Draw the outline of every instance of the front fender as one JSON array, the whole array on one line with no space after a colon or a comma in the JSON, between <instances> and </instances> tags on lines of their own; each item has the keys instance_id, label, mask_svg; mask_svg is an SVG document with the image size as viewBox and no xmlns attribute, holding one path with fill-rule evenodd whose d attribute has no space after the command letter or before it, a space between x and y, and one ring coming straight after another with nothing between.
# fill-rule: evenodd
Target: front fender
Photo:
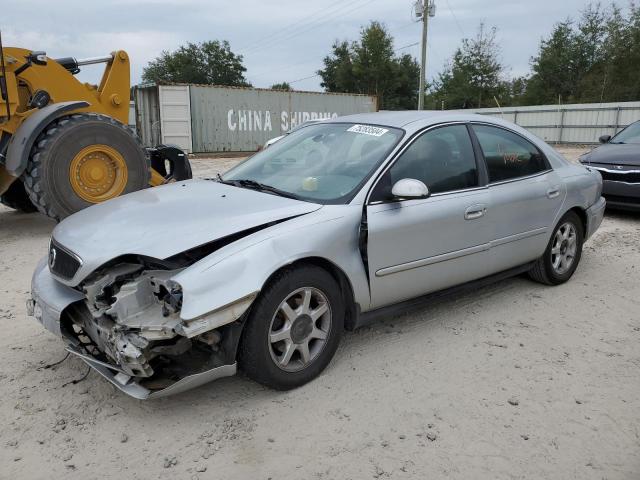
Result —
<instances>
[{"instance_id":1,"label":"front fender","mask_svg":"<svg viewBox=\"0 0 640 480\"><path fill-rule=\"evenodd\" d=\"M305 258L322 258L336 265L346 275L354 293L354 302L367 307L370 302L368 283L358 247L358 231L360 222L361 208L357 206L340 205L324 207L318 211L269 228L241 240L219 250L176 275L173 279L181 285L183 293L181 318L188 321L231 305L238 305L239 300L255 297L274 272L287 265ZM236 318L244 312L236 311Z\"/></svg>"},{"instance_id":2,"label":"front fender","mask_svg":"<svg viewBox=\"0 0 640 480\"><path fill-rule=\"evenodd\" d=\"M15 177L19 177L27 167L30 153L36 139L51 122L69 112L75 110L88 107L90 104L85 101L67 101L53 104L43 108L32 114L22 123L16 132L12 137L8 147L5 168L9 174Z\"/></svg>"}]
</instances>

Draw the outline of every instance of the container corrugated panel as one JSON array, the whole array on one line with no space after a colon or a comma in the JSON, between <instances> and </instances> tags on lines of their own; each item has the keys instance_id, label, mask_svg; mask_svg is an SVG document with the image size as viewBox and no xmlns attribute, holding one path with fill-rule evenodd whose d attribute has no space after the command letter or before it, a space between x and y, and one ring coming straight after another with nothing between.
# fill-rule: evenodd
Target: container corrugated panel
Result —
<instances>
[{"instance_id":1,"label":"container corrugated panel","mask_svg":"<svg viewBox=\"0 0 640 480\"><path fill-rule=\"evenodd\" d=\"M308 92L288 92L260 89L190 85L193 152L255 151L271 138L281 135L291 128L308 120L337 117L342 115L376 111L376 98L371 96L344 94L332 94Z\"/></svg>"},{"instance_id":2,"label":"container corrugated panel","mask_svg":"<svg viewBox=\"0 0 640 480\"><path fill-rule=\"evenodd\" d=\"M640 120L640 102L622 102L618 103L584 104L551 105L510 107L501 109L497 108L489 108L469 110L465 112L474 112L485 115L492 115L516 123L544 140L549 142L572 143L597 143L599 136L606 134L614 134L631 123Z\"/></svg>"},{"instance_id":3,"label":"container corrugated panel","mask_svg":"<svg viewBox=\"0 0 640 480\"><path fill-rule=\"evenodd\" d=\"M161 138L160 112L158 100L158 86L137 86L134 91L134 95L136 107L136 130L144 147L151 147L161 144Z\"/></svg>"}]
</instances>

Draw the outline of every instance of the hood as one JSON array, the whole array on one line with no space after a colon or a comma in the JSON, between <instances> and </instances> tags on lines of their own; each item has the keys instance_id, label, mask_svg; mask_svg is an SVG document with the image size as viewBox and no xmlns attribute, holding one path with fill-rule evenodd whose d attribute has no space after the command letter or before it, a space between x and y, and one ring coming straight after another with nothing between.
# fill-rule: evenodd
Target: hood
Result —
<instances>
[{"instance_id":1,"label":"hood","mask_svg":"<svg viewBox=\"0 0 640 480\"><path fill-rule=\"evenodd\" d=\"M640 166L640 144L614 144L608 143L598 147L581 157L581 161L585 163L594 163L608 165Z\"/></svg>"},{"instance_id":2,"label":"hood","mask_svg":"<svg viewBox=\"0 0 640 480\"><path fill-rule=\"evenodd\" d=\"M213 181L186 181L139 191L87 208L65 219L53 230L53 237L58 244L76 254L82 260L82 266L69 284L76 284L98 267L111 259L127 254L137 254L160 259L165 259L181 252L233 234L272 222L312 212L319 209L321 205L295 200L257 191L232 186Z\"/></svg>"}]
</instances>

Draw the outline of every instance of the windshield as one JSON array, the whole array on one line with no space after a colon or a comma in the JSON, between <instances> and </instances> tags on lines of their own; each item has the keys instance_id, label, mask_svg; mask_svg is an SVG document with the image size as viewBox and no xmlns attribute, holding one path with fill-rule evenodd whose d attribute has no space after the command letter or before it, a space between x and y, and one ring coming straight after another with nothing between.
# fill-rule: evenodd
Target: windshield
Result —
<instances>
[{"instance_id":1,"label":"windshield","mask_svg":"<svg viewBox=\"0 0 640 480\"><path fill-rule=\"evenodd\" d=\"M256 182L278 191L285 192L303 200L326 204L347 203L356 192L358 188L384 159L401 138L403 131L395 128L356 124L336 123L320 123L316 125L311 125L291 133L268 148L254 155L225 174L221 179L226 182L249 180L243 186Z\"/></svg>"},{"instance_id":2,"label":"windshield","mask_svg":"<svg viewBox=\"0 0 640 480\"><path fill-rule=\"evenodd\" d=\"M615 136L611 139L610 143L619 143L640 144L640 122L637 122L630 125Z\"/></svg>"}]
</instances>

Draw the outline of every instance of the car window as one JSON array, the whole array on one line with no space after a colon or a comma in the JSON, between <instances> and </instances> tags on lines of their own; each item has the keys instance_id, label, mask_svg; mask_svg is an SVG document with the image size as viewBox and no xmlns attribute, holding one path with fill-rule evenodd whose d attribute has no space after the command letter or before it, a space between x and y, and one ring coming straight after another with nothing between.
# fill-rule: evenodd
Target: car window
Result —
<instances>
[{"instance_id":1,"label":"car window","mask_svg":"<svg viewBox=\"0 0 640 480\"><path fill-rule=\"evenodd\" d=\"M541 152L530 142L518 135L502 128L474 124L473 129L478 139L486 161L489 178L489 182L495 182L512 179L537 173L548 169L545 160Z\"/></svg>"},{"instance_id":2,"label":"car window","mask_svg":"<svg viewBox=\"0 0 640 480\"><path fill-rule=\"evenodd\" d=\"M233 168L222 176L224 182L245 181L257 182L290 194L300 199L326 204L345 203L349 200L402 137L403 131L395 128L351 123L327 123L321 122L295 131Z\"/></svg>"},{"instance_id":3,"label":"car window","mask_svg":"<svg viewBox=\"0 0 640 480\"><path fill-rule=\"evenodd\" d=\"M610 141L610 143L619 143L636 144L640 144L640 122L637 122L630 125L613 137Z\"/></svg>"},{"instance_id":4,"label":"car window","mask_svg":"<svg viewBox=\"0 0 640 480\"><path fill-rule=\"evenodd\" d=\"M380 181L370 200L375 201L389 199L392 186L399 180L408 178L420 180L428 187L430 193L438 193L474 187L478 185L478 174L472 144L465 125L454 125L433 129L419 136L401 155Z\"/></svg>"}]
</instances>

